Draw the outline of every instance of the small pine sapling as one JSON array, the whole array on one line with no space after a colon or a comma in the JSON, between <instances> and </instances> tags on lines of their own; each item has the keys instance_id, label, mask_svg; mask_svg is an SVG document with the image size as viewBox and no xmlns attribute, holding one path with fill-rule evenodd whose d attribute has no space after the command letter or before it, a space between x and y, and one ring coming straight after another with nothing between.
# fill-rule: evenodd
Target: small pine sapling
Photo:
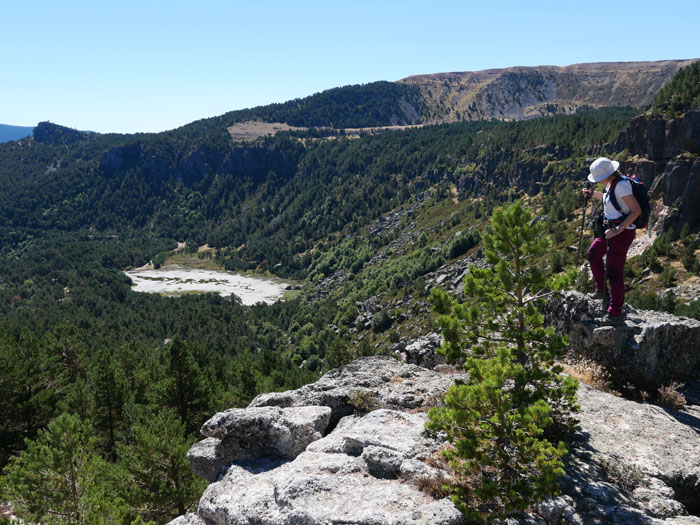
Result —
<instances>
[{"instance_id":1,"label":"small pine sapling","mask_svg":"<svg viewBox=\"0 0 700 525\"><path fill-rule=\"evenodd\" d=\"M562 369L553 361L565 350L567 340L546 327L538 305L550 291L563 283L547 279L542 263L551 248L551 243L519 200L507 207L495 209L488 231L483 235L484 254L490 267L483 269L472 267L465 279L465 303L456 302L443 291L434 290L432 297L445 341L440 350L449 363L458 365L468 372L468 381L455 383L445 396L445 406L430 409L427 427L431 430L445 432L451 445L443 453L454 473L454 483L449 487L453 501L469 518L480 522L521 509L557 492L557 478L563 474L562 458L567 451L563 442L553 443L545 436L556 436L572 429L575 422L570 414L578 409L575 400L577 384L573 378L561 376Z\"/></svg>"}]
</instances>

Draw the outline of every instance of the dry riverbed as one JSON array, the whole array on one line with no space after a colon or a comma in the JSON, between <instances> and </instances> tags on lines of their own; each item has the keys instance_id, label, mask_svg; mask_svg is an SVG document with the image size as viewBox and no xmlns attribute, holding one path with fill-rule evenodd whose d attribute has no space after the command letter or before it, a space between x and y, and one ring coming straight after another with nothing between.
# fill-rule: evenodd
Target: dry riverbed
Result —
<instances>
[{"instance_id":1,"label":"dry riverbed","mask_svg":"<svg viewBox=\"0 0 700 525\"><path fill-rule=\"evenodd\" d=\"M212 292L224 296L235 295L239 297L244 305L251 305L261 302L269 304L285 298L285 294L291 288L291 284L276 278L256 275L247 275L219 270L193 268L177 264L167 264L157 269L145 269L133 270L124 272L133 282L132 289L137 292L154 293L177 296L192 293L203 293Z\"/></svg>"}]
</instances>

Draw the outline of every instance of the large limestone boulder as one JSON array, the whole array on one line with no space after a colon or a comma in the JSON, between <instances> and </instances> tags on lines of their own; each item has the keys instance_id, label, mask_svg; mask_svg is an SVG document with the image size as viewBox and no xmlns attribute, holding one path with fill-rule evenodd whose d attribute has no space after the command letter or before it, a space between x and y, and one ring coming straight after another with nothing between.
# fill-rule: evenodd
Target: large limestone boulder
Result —
<instances>
[{"instance_id":1,"label":"large limestone boulder","mask_svg":"<svg viewBox=\"0 0 700 525\"><path fill-rule=\"evenodd\" d=\"M628 383L643 388L655 390L660 386L669 382L693 376L700 366L700 321L673 316L662 312L639 310L626 306L627 314L625 326L602 326L598 320L603 314L600 300L595 301L586 295L575 292L567 292L552 297L545 308L546 322L556 328L558 332L570 336L569 356L575 359L583 358L603 365L611 375L614 382L621 385Z\"/></svg>"},{"instance_id":2,"label":"large limestone boulder","mask_svg":"<svg viewBox=\"0 0 700 525\"><path fill-rule=\"evenodd\" d=\"M329 406L332 411L330 423L332 429L341 418L355 413L358 403L378 407L393 408L402 410L417 409L430 405L453 383L454 377L409 364L399 362L393 358L381 356L373 356L359 359L343 367L330 371L316 382L288 392L261 394L250 403L250 407L278 406L283 407L306 406Z\"/></svg>"},{"instance_id":3,"label":"large limestone boulder","mask_svg":"<svg viewBox=\"0 0 700 525\"><path fill-rule=\"evenodd\" d=\"M198 474L211 482L216 478L220 470L234 460L269 456L292 459L299 455L312 442L320 438L328 425L331 413L330 407L306 406L289 408L268 407L241 409L231 409L215 415L202 426L201 433L208 438L192 447L187 455L193 470Z\"/></svg>"},{"instance_id":4,"label":"large limestone boulder","mask_svg":"<svg viewBox=\"0 0 700 525\"><path fill-rule=\"evenodd\" d=\"M336 523L375 524L462 524L462 516L448 499L433 500L415 486L416 478L433 470L422 462L437 449L439 443L429 437L424 428L426 414L408 414L394 410L380 409L363 416L350 416L343 418L331 434L315 442L294 460L268 470L257 461L232 465L220 479L208 487L201 498L197 514L208 523L279 525L298 523L310 525ZM423 465L423 469L417 469L415 463Z\"/></svg>"}]
</instances>

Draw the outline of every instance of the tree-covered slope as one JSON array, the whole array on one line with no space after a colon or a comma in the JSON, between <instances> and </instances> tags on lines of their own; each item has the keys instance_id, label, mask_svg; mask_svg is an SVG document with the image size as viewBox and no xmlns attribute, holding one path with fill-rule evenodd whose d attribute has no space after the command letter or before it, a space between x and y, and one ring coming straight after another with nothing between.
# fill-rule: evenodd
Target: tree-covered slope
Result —
<instances>
[{"instance_id":1,"label":"tree-covered slope","mask_svg":"<svg viewBox=\"0 0 700 525\"><path fill-rule=\"evenodd\" d=\"M652 110L652 114L662 114L669 118L672 118L689 110L700 108L700 60L680 70L669 83L660 90L654 100Z\"/></svg>"},{"instance_id":2,"label":"tree-covered slope","mask_svg":"<svg viewBox=\"0 0 700 525\"><path fill-rule=\"evenodd\" d=\"M513 123L466 123L437 126L351 138L306 139L293 133L283 133L251 143L235 144L228 139L225 130L211 122L196 135L180 130L166 134L126 136L71 133L64 128L47 124L39 125L34 139L0 146L0 232L5 250L31 235L43 236L48 231L87 231L124 235L124 231L140 231L161 239L175 239L219 247L243 247L229 256L229 265L249 268L281 265L280 272L300 278L304 276L304 265L299 255L330 235L345 231L354 231L438 181L451 182L478 195L510 187L532 191L553 175L544 168L555 158L584 155L589 145L611 142L633 114L630 110L603 110L593 113Z\"/></svg>"},{"instance_id":3,"label":"tree-covered slope","mask_svg":"<svg viewBox=\"0 0 700 525\"><path fill-rule=\"evenodd\" d=\"M591 157L605 154L625 160L624 130L638 109L608 108L517 122L466 122L348 135L335 130L297 129L245 142L233 142L227 128L234 122L269 116L281 121L299 108L290 102L286 107L204 120L160 134L114 135L88 134L46 123L39 125L31 138L0 145L0 467L25 448L25 437L44 445L49 436L86 436L81 457L96 469L81 473L104 480L80 505L103 503L125 524L138 517L164 522L192 503L201 492L188 477L175 495L176 478L190 469L170 454L194 440L203 418L218 410L245 404L258 393L297 387L358 356L391 352L409 338L437 329L425 293L439 283L457 292L464 269L477 258L485 219L498 204L519 199L534 213L555 244L538 264L551 276L573 265L582 201L580 189ZM177 242L186 242L187 257L223 268L269 272L299 280L298 298L274 304L244 307L235 299L210 294L172 298L134 292L122 270L170 257ZM381 100L386 86L333 92L334 108L323 108L318 97L304 101L311 117L299 126L333 124L346 96ZM667 236L648 260L648 270L630 264L631 280L656 280L660 264L681 247ZM684 262L695 254L696 232L688 229L680 236ZM390 107L361 124L385 124L396 111ZM14 473L39 460L27 451ZM0 503L21 497L21 492L0 492ZM197 254L196 249L207 242L212 250Z\"/></svg>"}]
</instances>

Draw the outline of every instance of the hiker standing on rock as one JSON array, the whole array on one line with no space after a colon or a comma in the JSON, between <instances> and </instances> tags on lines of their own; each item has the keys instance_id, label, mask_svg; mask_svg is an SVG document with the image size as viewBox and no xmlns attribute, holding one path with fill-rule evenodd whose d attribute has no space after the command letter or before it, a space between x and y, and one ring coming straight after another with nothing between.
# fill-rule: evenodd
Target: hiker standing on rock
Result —
<instances>
[{"instance_id":1,"label":"hiker standing on rock","mask_svg":"<svg viewBox=\"0 0 700 525\"><path fill-rule=\"evenodd\" d=\"M621 324L625 322L622 310L625 295L624 268L628 251L635 237L635 229L634 220L642 213L640 205L633 194L631 182L623 178L618 170L619 162L602 157L595 160L590 167L589 181L595 183L605 183L604 193L587 188L583 190L585 197L593 196L603 201L603 212L605 220L604 237L594 239L587 253L591 269L596 285L596 296L602 299L606 291L606 276L610 286L610 300L606 314L602 320L603 324ZM620 210L612 202L612 194ZM605 266L603 260L603 256L607 256Z\"/></svg>"}]
</instances>

